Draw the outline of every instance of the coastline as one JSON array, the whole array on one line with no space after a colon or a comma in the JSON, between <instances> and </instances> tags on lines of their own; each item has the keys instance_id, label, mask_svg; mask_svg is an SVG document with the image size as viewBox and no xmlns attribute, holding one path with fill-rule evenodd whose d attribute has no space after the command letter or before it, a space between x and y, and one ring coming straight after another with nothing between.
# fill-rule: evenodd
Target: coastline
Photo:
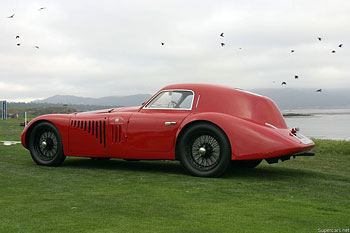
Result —
<instances>
[{"instance_id":1,"label":"coastline","mask_svg":"<svg viewBox=\"0 0 350 233\"><path fill-rule=\"evenodd\" d=\"M343 140L346 141L350 141L350 123L350 109L295 109L291 110L282 110L282 113L289 128L295 127L299 128L301 133L308 137L312 138L321 139L326 139L339 141Z\"/></svg>"}]
</instances>

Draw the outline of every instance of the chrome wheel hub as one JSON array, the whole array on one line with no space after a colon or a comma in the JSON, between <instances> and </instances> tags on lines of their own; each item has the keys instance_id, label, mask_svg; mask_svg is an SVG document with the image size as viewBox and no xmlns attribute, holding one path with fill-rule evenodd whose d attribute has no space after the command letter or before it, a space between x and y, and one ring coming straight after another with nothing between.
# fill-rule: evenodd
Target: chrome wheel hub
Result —
<instances>
[{"instance_id":1,"label":"chrome wheel hub","mask_svg":"<svg viewBox=\"0 0 350 233\"><path fill-rule=\"evenodd\" d=\"M202 156L206 154L206 150L205 147L200 147L198 151L201 156Z\"/></svg>"},{"instance_id":2,"label":"chrome wheel hub","mask_svg":"<svg viewBox=\"0 0 350 233\"><path fill-rule=\"evenodd\" d=\"M46 141L42 141L41 146L44 150L47 146L47 142Z\"/></svg>"}]
</instances>

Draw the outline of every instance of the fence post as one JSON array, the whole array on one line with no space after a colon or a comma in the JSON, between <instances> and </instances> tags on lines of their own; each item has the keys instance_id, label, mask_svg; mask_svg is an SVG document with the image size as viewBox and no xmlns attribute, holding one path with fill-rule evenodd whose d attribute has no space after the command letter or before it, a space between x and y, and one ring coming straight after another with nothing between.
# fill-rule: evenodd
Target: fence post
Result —
<instances>
[{"instance_id":1,"label":"fence post","mask_svg":"<svg viewBox=\"0 0 350 233\"><path fill-rule=\"evenodd\" d=\"M24 112L24 125L26 128L27 124L27 112Z\"/></svg>"},{"instance_id":2,"label":"fence post","mask_svg":"<svg viewBox=\"0 0 350 233\"><path fill-rule=\"evenodd\" d=\"M2 119L5 120L7 119L7 104L6 100L3 100L2 103Z\"/></svg>"}]
</instances>

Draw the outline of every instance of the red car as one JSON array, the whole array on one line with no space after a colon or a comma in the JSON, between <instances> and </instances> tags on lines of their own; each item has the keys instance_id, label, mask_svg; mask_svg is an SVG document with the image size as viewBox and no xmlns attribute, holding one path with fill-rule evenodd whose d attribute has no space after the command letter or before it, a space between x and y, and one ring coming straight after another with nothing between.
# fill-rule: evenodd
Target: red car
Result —
<instances>
[{"instance_id":1,"label":"red car","mask_svg":"<svg viewBox=\"0 0 350 233\"><path fill-rule=\"evenodd\" d=\"M96 158L116 158L130 160L179 160L188 172L195 176L210 177L216 177L222 175L232 164L236 167L256 167L264 158L270 163L287 160L291 157L313 155L309 150L314 146L313 142L295 129L288 129L283 117L276 105L271 99L241 90L221 86L201 84L178 84L164 87L140 107L129 107L77 113L44 115L32 120L22 133L22 145L29 150L34 161L39 165L58 166L63 162L66 156L76 156Z\"/></svg>"}]
</instances>

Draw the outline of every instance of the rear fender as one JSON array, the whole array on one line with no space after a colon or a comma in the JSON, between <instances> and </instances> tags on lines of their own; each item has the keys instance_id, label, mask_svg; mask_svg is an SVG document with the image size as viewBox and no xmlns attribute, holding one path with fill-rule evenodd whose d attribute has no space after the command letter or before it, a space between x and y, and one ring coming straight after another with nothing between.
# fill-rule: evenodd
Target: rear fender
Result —
<instances>
[{"instance_id":1,"label":"rear fender","mask_svg":"<svg viewBox=\"0 0 350 233\"><path fill-rule=\"evenodd\" d=\"M193 124L200 122L208 122L217 126L225 133L230 143L232 156L232 160L256 159L272 157L276 156L276 153L284 153L284 149L295 146L291 140L281 135L277 130L265 125L229 115L220 113L209 112L207 113L191 114L183 121L177 132L177 138L181 137L181 133Z\"/></svg>"}]
</instances>

